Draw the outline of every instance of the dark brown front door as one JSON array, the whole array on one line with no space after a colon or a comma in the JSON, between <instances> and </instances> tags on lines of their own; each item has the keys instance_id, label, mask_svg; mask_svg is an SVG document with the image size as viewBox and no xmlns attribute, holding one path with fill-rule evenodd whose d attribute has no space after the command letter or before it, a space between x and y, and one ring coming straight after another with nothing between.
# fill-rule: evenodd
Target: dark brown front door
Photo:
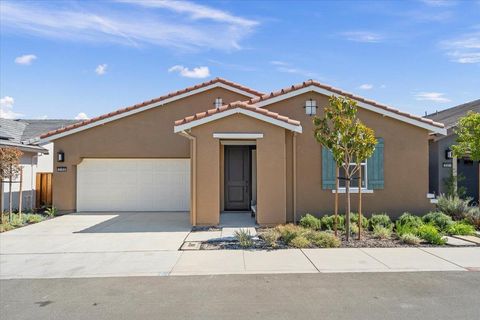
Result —
<instances>
[{"instance_id":1,"label":"dark brown front door","mask_svg":"<svg viewBox=\"0 0 480 320\"><path fill-rule=\"evenodd\" d=\"M251 174L250 170L251 166L250 155L250 148L247 146L225 146L225 210L250 210L250 193L251 195L250 186L250 178Z\"/></svg>"}]
</instances>

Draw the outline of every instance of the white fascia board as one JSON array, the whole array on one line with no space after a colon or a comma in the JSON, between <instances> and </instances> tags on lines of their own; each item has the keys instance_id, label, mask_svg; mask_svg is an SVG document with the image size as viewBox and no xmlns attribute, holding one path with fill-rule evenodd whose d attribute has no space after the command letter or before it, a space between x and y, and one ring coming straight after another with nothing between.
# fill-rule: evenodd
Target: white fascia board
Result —
<instances>
[{"instance_id":1,"label":"white fascia board","mask_svg":"<svg viewBox=\"0 0 480 320\"><path fill-rule=\"evenodd\" d=\"M407 123L423 128L432 132L444 135L448 134L447 133L447 129L437 127L421 121L389 111L361 101L356 100L358 106L364 109L372 111ZM263 107L280 101L306 93L313 91L327 96L342 96L329 90L324 89L310 84L310 86L293 91L267 100L258 102L259 103L254 104L259 107Z\"/></svg>"},{"instance_id":2,"label":"white fascia board","mask_svg":"<svg viewBox=\"0 0 480 320\"><path fill-rule=\"evenodd\" d=\"M206 91L215 88L219 87L234 92L253 98L257 96L247 92L220 82L218 82L213 84L200 88L157 102L126 112L113 116L70 130L57 134L51 136L43 139L38 139L37 144L44 144L56 139L82 131L97 126L129 116L160 106Z\"/></svg>"},{"instance_id":3,"label":"white fascia board","mask_svg":"<svg viewBox=\"0 0 480 320\"><path fill-rule=\"evenodd\" d=\"M205 117L201 119L192 121L185 124L179 125L174 127L174 132L176 133L184 131L200 125L214 121L237 113L246 115L260 120L269 123L279 126L294 132L302 133L302 129L301 125L293 125L280 120L275 119L264 115L257 112L252 111L241 108L229 109L231 110L224 111Z\"/></svg>"},{"instance_id":4,"label":"white fascia board","mask_svg":"<svg viewBox=\"0 0 480 320\"><path fill-rule=\"evenodd\" d=\"M260 139L264 137L263 133L214 133L212 138L221 139Z\"/></svg>"}]
</instances>

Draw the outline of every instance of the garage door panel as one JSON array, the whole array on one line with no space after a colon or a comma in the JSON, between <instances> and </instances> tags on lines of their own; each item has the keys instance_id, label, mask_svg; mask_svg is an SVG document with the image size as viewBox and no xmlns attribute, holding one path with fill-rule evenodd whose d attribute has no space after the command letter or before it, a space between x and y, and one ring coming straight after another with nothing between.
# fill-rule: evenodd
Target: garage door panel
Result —
<instances>
[{"instance_id":1,"label":"garage door panel","mask_svg":"<svg viewBox=\"0 0 480 320\"><path fill-rule=\"evenodd\" d=\"M84 159L77 169L77 211L189 211L190 202L190 163L188 159Z\"/></svg>"}]
</instances>

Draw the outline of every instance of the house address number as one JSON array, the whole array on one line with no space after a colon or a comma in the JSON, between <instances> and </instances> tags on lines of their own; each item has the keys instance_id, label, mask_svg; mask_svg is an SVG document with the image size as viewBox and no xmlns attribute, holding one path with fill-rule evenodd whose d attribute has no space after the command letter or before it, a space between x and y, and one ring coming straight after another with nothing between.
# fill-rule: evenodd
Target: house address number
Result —
<instances>
[{"instance_id":1,"label":"house address number","mask_svg":"<svg viewBox=\"0 0 480 320\"><path fill-rule=\"evenodd\" d=\"M67 171L67 167L63 166L59 167L57 167L57 172L66 172Z\"/></svg>"}]
</instances>

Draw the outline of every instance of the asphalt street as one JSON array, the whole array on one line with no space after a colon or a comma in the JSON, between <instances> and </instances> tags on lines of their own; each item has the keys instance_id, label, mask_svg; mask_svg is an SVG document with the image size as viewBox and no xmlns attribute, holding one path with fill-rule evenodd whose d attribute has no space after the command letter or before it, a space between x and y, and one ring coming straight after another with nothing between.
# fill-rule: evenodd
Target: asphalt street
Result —
<instances>
[{"instance_id":1,"label":"asphalt street","mask_svg":"<svg viewBox=\"0 0 480 320\"><path fill-rule=\"evenodd\" d=\"M480 319L480 272L416 272L412 273L368 273L245 275L158 277L144 277L8 280L0 281L0 316L1 320L14 319L276 319L333 319L337 320L348 319L410 319L432 320L445 319Z\"/></svg>"}]
</instances>

